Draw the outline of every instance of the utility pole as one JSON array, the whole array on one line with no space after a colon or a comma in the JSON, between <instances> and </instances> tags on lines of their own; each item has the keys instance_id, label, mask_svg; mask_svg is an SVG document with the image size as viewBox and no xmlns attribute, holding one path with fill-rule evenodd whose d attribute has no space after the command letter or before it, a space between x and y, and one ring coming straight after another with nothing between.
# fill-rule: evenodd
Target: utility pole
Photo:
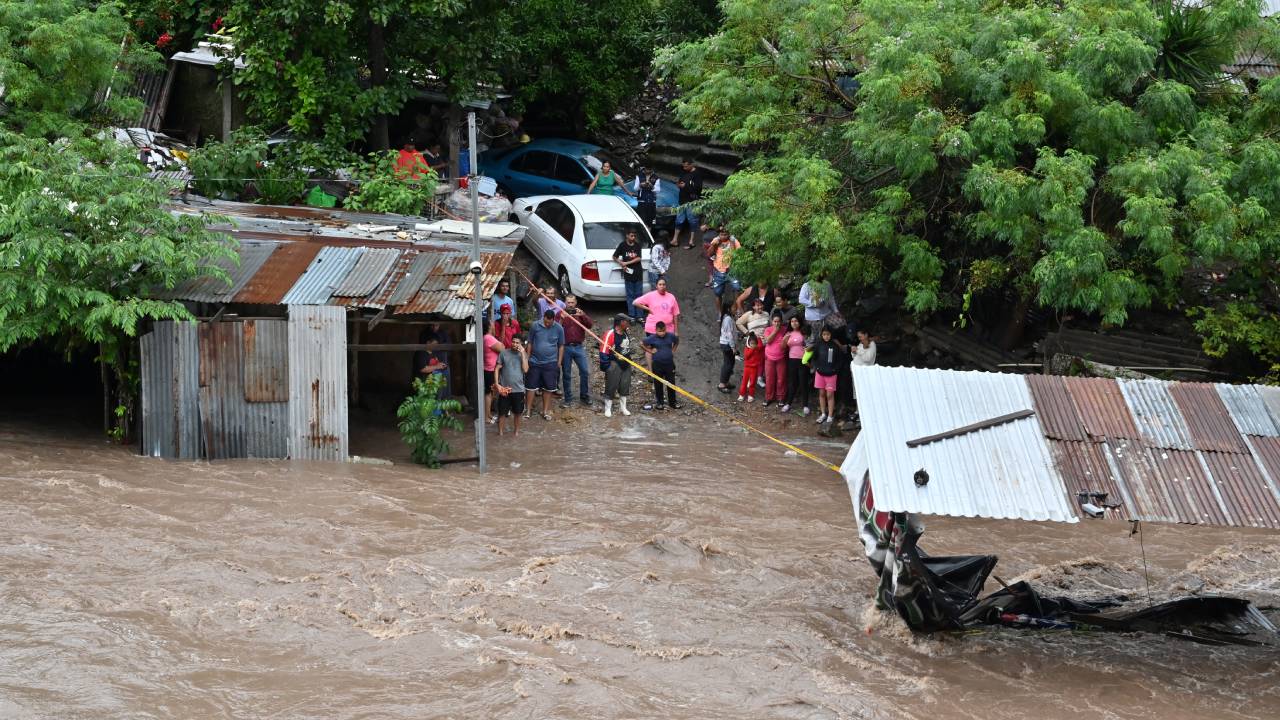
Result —
<instances>
[{"instance_id":1,"label":"utility pole","mask_svg":"<svg viewBox=\"0 0 1280 720\"><path fill-rule=\"evenodd\" d=\"M471 269L474 281L475 304L474 315L476 398L477 409L475 430L479 473L484 474L487 470L486 445L486 432L487 422L484 399L485 395L483 361L484 352L483 327L482 268L481 262L478 205L478 180L477 135L475 111L470 111L468 115L469 164L468 188L470 192L472 223Z\"/></svg>"}]
</instances>

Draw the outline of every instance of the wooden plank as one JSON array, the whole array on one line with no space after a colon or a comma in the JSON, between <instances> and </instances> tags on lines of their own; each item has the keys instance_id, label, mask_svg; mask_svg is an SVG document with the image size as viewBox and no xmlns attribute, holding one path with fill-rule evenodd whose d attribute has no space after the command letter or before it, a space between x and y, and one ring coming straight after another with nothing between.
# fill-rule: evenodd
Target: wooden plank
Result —
<instances>
[{"instance_id":1,"label":"wooden plank","mask_svg":"<svg viewBox=\"0 0 1280 720\"><path fill-rule=\"evenodd\" d=\"M952 430L907 441L906 444L909 448L913 448L950 438L956 437L1021 419L1031 417L1036 413L1032 410L1026 409L1003 415L963 426Z\"/></svg>"}]
</instances>

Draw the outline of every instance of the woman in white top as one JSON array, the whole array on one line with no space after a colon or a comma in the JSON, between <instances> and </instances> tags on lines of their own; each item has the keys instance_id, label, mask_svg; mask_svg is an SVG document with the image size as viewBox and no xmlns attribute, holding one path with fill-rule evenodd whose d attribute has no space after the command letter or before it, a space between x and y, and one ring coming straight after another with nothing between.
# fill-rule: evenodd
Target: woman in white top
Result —
<instances>
[{"instance_id":1,"label":"woman in white top","mask_svg":"<svg viewBox=\"0 0 1280 720\"><path fill-rule=\"evenodd\" d=\"M857 366L870 366L876 364L876 343L872 341L868 331L859 329L857 333L858 342L852 349L852 359L850 365L851 373ZM850 385L856 413L856 381Z\"/></svg>"}]
</instances>

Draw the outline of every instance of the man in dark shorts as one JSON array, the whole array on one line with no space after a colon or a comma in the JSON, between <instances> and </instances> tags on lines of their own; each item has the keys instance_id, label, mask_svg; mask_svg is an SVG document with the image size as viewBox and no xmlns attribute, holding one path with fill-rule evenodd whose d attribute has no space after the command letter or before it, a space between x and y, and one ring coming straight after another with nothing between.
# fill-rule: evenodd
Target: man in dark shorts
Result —
<instances>
[{"instance_id":1,"label":"man in dark shorts","mask_svg":"<svg viewBox=\"0 0 1280 720\"><path fill-rule=\"evenodd\" d=\"M563 327L555 321L557 311L550 308L543 312L542 320L533 324L529 332L530 354L525 384L527 391L541 390L542 417L547 420L552 419L549 410L551 394L558 391L560 370L563 360L565 340ZM532 403L528 403L530 407L526 411L526 418L532 411Z\"/></svg>"},{"instance_id":2,"label":"man in dark shorts","mask_svg":"<svg viewBox=\"0 0 1280 720\"><path fill-rule=\"evenodd\" d=\"M679 344L679 338L673 333L668 333L666 323L660 321L655 324L655 332L646 336L642 344L643 350L651 356L651 369L653 373L671 385L665 385L668 402L672 409L681 409L674 386L675 378L674 353ZM650 409L665 410L663 391L665 384L656 378L653 383L656 403L644 406L646 410Z\"/></svg>"},{"instance_id":3,"label":"man in dark shorts","mask_svg":"<svg viewBox=\"0 0 1280 720\"><path fill-rule=\"evenodd\" d=\"M687 158L682 161L682 173L678 179L677 184L679 191L679 205L676 217L671 247L674 249L679 246L679 240L682 227L687 228L690 235L686 249L693 248L700 225L700 221L692 204L701 199L703 191L703 179L701 171L694 165L692 159Z\"/></svg>"},{"instance_id":4,"label":"man in dark shorts","mask_svg":"<svg viewBox=\"0 0 1280 720\"><path fill-rule=\"evenodd\" d=\"M500 351L495 371L496 379L493 389L497 396L497 434L501 436L504 430L505 418L510 414L513 419L513 434L518 434L521 417L525 411L526 398L524 377L529 368L527 350L524 343L525 338L523 334L518 334L511 339L512 346Z\"/></svg>"}]
</instances>

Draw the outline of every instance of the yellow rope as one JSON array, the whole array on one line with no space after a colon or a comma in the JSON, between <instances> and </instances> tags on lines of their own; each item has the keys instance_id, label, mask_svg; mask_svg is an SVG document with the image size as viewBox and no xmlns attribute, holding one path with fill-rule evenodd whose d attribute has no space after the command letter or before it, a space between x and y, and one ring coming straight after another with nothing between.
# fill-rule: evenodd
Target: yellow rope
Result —
<instances>
[{"instance_id":1,"label":"yellow rope","mask_svg":"<svg viewBox=\"0 0 1280 720\"><path fill-rule=\"evenodd\" d=\"M840 468L792 444L778 438L745 422L677 385L658 376L646 368L632 360L615 354L614 358L625 362L646 375L668 387L695 403L716 413L722 417L794 452L798 455L817 463L839 474ZM538 295L549 300L539 287L526 275L517 268L510 268L523 278ZM603 340L597 335L572 316L564 315L583 329L584 333L590 336L603 346Z\"/></svg>"}]
</instances>

